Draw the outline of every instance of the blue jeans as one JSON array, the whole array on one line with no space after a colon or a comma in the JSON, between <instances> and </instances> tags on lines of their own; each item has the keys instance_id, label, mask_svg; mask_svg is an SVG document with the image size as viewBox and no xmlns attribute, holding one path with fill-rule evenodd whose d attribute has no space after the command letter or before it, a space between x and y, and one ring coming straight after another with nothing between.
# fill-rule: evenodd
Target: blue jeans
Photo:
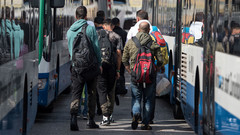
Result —
<instances>
[{"instance_id":1,"label":"blue jeans","mask_svg":"<svg viewBox=\"0 0 240 135\"><path fill-rule=\"evenodd\" d=\"M87 97L88 97L87 90L87 86L85 82L85 87L83 91L84 91L85 96L84 103L84 107L82 112L81 110L82 98L83 100L82 94L80 99L79 102L80 102L79 105L79 114L83 113L82 114L83 116L87 116L88 111L88 107L87 102L88 102Z\"/></svg>"},{"instance_id":2,"label":"blue jeans","mask_svg":"<svg viewBox=\"0 0 240 135\"><path fill-rule=\"evenodd\" d=\"M133 115L140 114L141 114L141 101L143 97L143 118L142 123L146 125L148 125L150 120L151 115L153 110L153 102L154 102L152 97L153 97L154 92L156 85L156 83L155 82L150 84L146 84L146 88L143 88L143 85L141 84L138 85L138 84L131 82L132 100L132 109Z\"/></svg>"}]
</instances>

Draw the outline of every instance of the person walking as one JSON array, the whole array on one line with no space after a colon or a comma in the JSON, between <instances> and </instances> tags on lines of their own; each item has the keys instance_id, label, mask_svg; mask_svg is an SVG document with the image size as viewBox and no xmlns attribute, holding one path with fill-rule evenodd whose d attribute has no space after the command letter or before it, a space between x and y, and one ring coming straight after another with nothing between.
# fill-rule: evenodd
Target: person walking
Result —
<instances>
[{"instance_id":1,"label":"person walking","mask_svg":"<svg viewBox=\"0 0 240 135\"><path fill-rule=\"evenodd\" d=\"M77 21L71 26L67 33L68 47L72 62L71 74L72 84L72 99L70 107L71 119L70 124L70 128L73 132L79 130L77 123L77 116L79 105L79 98L81 97L83 89L85 83L87 84L88 98L88 121L87 126L90 128L99 128L99 127L94 120L96 104L96 80L98 73L95 71L102 71L101 62L101 56L98 44L98 39L96 31L94 27L87 25L87 10L85 6L79 6L76 10L76 17ZM91 59L93 64L90 65L94 66L90 68L88 67L83 71L81 70L84 66L89 65L90 61L89 61L84 58L90 56L87 58ZM84 60L85 64L81 64L81 59ZM88 53L90 55L81 55L84 53ZM82 44L83 41L88 44ZM80 42L78 38L82 38ZM87 52L80 52L85 51ZM88 77L93 76L90 78Z\"/></svg>"},{"instance_id":2,"label":"person walking","mask_svg":"<svg viewBox=\"0 0 240 135\"><path fill-rule=\"evenodd\" d=\"M125 68L123 64L121 63L120 73L120 77L118 81L117 80L116 90L116 94L121 94L126 94L127 92L125 85L125 78L124 74L125 72ZM127 32L120 27L120 20L116 17L112 19L112 23L114 26L114 27L113 31L119 35L122 39L122 43L124 48L126 42ZM118 99L117 95L116 96L116 100ZM123 51L122 52L123 54Z\"/></svg>"},{"instance_id":3,"label":"person walking","mask_svg":"<svg viewBox=\"0 0 240 135\"><path fill-rule=\"evenodd\" d=\"M99 41L102 57L102 64L103 70L102 74L98 76L97 83L97 89L99 96L100 103L103 115L103 119L101 123L99 124L104 126L108 125L113 121L112 116L114 106L115 98L115 90L116 80L119 79L120 75L121 55L121 51L123 50L121 37L114 32L113 31L113 26L111 22L111 19L107 19L103 22L103 26L104 30L99 30L98 33L99 37Z\"/></svg>"},{"instance_id":4,"label":"person walking","mask_svg":"<svg viewBox=\"0 0 240 135\"><path fill-rule=\"evenodd\" d=\"M148 20L148 13L146 11L142 10L138 10L136 14L136 19L137 23L132 27L130 29L127 35L127 40L129 40L133 37L136 36L137 32L138 34L139 24L142 22L147 22L150 26L150 33L152 30L152 26L150 22Z\"/></svg>"},{"instance_id":5,"label":"person walking","mask_svg":"<svg viewBox=\"0 0 240 135\"><path fill-rule=\"evenodd\" d=\"M135 63L136 64L138 64L136 60L136 58L138 54L139 48L143 47L146 48L150 48L150 49L152 56L151 58L153 63L153 57L155 56L157 60L157 68L158 70L161 66L161 60L162 58L161 53L159 48L160 46L155 42L154 42L149 34L150 28L150 26L148 22L141 22L139 25L139 31L136 36L129 40L127 42L124 48L123 54L122 61L126 69L131 75L131 85L130 85L132 92L132 110L133 116L132 123L131 125L132 129L137 129L141 114L141 101L143 97L143 118L141 128L143 130L151 130L152 128L149 124L150 118L153 110L153 101L152 99L156 85L156 70L154 65L152 69L151 80L151 81L147 83L143 82L144 83L140 83L135 80L136 78L136 73L135 75L133 71L136 67ZM147 53L142 53L145 54ZM150 74L149 77L150 79Z\"/></svg>"}]
</instances>

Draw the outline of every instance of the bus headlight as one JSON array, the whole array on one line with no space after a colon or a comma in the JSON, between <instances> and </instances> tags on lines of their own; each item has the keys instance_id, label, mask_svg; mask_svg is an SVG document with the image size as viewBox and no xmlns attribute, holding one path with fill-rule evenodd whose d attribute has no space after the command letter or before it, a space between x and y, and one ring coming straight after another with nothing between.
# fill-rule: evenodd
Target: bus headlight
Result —
<instances>
[{"instance_id":1,"label":"bus headlight","mask_svg":"<svg viewBox=\"0 0 240 135\"><path fill-rule=\"evenodd\" d=\"M38 89L44 89L46 85L47 81L47 79L39 79L38 82Z\"/></svg>"}]
</instances>

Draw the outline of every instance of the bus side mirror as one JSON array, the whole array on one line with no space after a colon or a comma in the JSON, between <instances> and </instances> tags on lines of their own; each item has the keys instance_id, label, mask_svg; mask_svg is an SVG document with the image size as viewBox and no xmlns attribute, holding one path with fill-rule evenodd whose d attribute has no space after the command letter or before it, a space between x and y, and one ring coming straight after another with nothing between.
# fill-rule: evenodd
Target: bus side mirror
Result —
<instances>
[{"instance_id":1,"label":"bus side mirror","mask_svg":"<svg viewBox=\"0 0 240 135\"><path fill-rule=\"evenodd\" d=\"M65 3L65 0L50 0L50 6L53 8L60 8L64 7ZM30 0L30 3L31 7L35 8L39 8L39 1L41 0Z\"/></svg>"},{"instance_id":2,"label":"bus side mirror","mask_svg":"<svg viewBox=\"0 0 240 135\"><path fill-rule=\"evenodd\" d=\"M64 7L65 3L65 0L51 0L50 3L51 7L54 8L60 8Z\"/></svg>"}]
</instances>

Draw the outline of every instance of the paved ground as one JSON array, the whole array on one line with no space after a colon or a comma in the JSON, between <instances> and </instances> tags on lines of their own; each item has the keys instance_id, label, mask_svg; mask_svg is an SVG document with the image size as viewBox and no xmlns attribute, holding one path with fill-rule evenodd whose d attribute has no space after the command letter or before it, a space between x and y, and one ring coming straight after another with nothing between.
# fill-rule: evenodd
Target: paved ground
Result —
<instances>
[{"instance_id":1,"label":"paved ground","mask_svg":"<svg viewBox=\"0 0 240 135\"><path fill-rule=\"evenodd\" d=\"M115 106L113 117L114 117L115 123L110 124L112 126L102 127L99 129L86 129L86 121L79 118L78 123L80 131L74 132L70 131L70 118L69 109L71 94L61 94L58 98L54 105L54 109L52 113L38 113L35 124L28 135L80 135L78 134L87 135L120 135L124 134L133 135L142 135L140 134L149 135L158 135L156 134L165 135L194 135L194 132L184 120L176 120L173 118L172 111L168 98L156 98L156 110L154 123L156 124L151 125L154 129L150 131L144 131L140 130L140 125L137 130L131 130L131 118L130 114L131 96L129 91L128 94L123 97L119 97L120 101L120 106ZM95 120L98 125L103 117L101 116L96 116Z\"/></svg>"}]
</instances>

